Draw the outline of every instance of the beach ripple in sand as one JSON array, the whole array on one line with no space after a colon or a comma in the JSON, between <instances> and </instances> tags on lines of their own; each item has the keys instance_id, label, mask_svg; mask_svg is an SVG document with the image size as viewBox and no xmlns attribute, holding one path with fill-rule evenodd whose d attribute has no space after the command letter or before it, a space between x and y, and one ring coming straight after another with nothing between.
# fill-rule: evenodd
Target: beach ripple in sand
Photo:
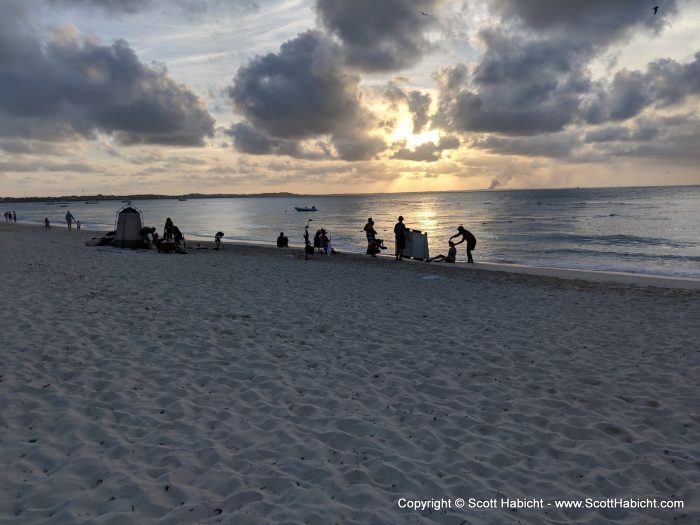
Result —
<instances>
[{"instance_id":1,"label":"beach ripple in sand","mask_svg":"<svg viewBox=\"0 0 700 525\"><path fill-rule=\"evenodd\" d=\"M309 261L287 258L283 251L229 246L221 253L209 251L183 256L89 248L69 232L2 228L0 232L4 258L0 281L0 324L0 520L4 523L527 523L696 523L700 521L698 388L700 295L696 292L648 289L342 257ZM398 498L651 498L684 500L685 510L447 510L415 512L396 507ZM442 276L437 280L422 280L428 273Z\"/></svg>"}]
</instances>

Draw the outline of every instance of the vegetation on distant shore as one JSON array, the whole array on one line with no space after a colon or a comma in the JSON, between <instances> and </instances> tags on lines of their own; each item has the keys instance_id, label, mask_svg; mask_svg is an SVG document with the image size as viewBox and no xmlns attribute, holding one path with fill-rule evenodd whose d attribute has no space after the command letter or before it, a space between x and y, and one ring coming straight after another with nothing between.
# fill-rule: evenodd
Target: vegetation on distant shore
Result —
<instances>
[{"instance_id":1,"label":"vegetation on distant shore","mask_svg":"<svg viewBox=\"0 0 700 525\"><path fill-rule=\"evenodd\" d=\"M278 192L274 193L244 194L205 194L193 193L181 195L144 194L132 195L106 195L102 194L92 195L76 195L53 197L30 196L24 197L0 197L0 202L6 203L13 202L61 202L94 201L130 200L130 201L150 199L196 199L219 198L244 198L267 197L297 197L303 195L286 192Z\"/></svg>"}]
</instances>

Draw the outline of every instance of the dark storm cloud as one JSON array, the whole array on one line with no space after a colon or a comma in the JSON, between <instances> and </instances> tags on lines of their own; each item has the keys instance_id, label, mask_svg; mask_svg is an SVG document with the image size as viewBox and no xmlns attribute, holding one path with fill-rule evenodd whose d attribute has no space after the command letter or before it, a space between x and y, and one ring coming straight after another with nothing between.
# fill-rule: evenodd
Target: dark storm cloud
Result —
<instances>
[{"instance_id":1,"label":"dark storm cloud","mask_svg":"<svg viewBox=\"0 0 700 525\"><path fill-rule=\"evenodd\" d=\"M386 148L385 142L381 139L376 137L370 136L363 132L359 132L356 134L350 133L346 133L334 137L333 142L339 158L348 161L357 161L373 159L382 151Z\"/></svg>"},{"instance_id":2,"label":"dark storm cloud","mask_svg":"<svg viewBox=\"0 0 700 525\"><path fill-rule=\"evenodd\" d=\"M279 52L257 57L239 69L229 90L229 96L234 107L248 122L233 127L229 133L239 148L250 153L276 153L296 156L291 142L328 135L339 156L347 160L370 158L384 147L368 135L366 130L372 125L370 116L362 105L358 87L359 77L349 73L343 67L340 47L328 37L317 31L309 31L282 45Z\"/></svg>"},{"instance_id":3,"label":"dark storm cloud","mask_svg":"<svg viewBox=\"0 0 700 525\"><path fill-rule=\"evenodd\" d=\"M0 26L0 135L51 140L70 140L79 136L92 137L96 131L112 134L123 144L143 143L175 145L201 145L205 137L213 135L213 120L196 96L187 88L174 82L165 70L144 65L125 41L120 40L110 45L101 45L92 40L81 41L69 32L57 32L45 43L29 32L20 20L14 26L5 19ZM0 15L5 14L9 4L0 5Z\"/></svg>"},{"instance_id":4,"label":"dark storm cloud","mask_svg":"<svg viewBox=\"0 0 700 525\"><path fill-rule=\"evenodd\" d=\"M684 64L668 59L660 59L650 63L645 72L623 70L615 74L610 86L600 86L592 98L584 104L583 115L588 123L597 123L608 121L622 121L637 115L649 106L660 107L668 107L684 102L687 97L700 94L700 53L696 53L692 62Z\"/></svg>"},{"instance_id":5,"label":"dark storm cloud","mask_svg":"<svg viewBox=\"0 0 700 525\"><path fill-rule=\"evenodd\" d=\"M236 109L258 128L262 129L274 136L293 138L301 138L321 134L330 134L340 131L345 123L355 124L360 117L359 93L357 89L358 78L347 74L339 67L339 48L332 40L315 31L309 31L282 45L279 53L271 53L254 59L239 69L234 79L234 84L229 90L229 96Z\"/></svg>"},{"instance_id":6,"label":"dark storm cloud","mask_svg":"<svg viewBox=\"0 0 700 525\"><path fill-rule=\"evenodd\" d=\"M519 135L529 135L558 132L578 119L584 101L591 106L587 119L600 121L624 115L634 115L649 101L642 95L635 95L633 88L639 86L638 78L620 78L617 96L607 111L605 96L600 94L597 105L590 102L590 93L600 90L590 80L589 63L600 53L605 51L610 44L628 38L636 31L658 32L676 10L676 2L667 2L655 18L648 8L635 0L580 2L495 0L491 8L502 17L499 29L490 28L480 31L479 38L486 48L483 55L471 74L463 65L445 68L436 77L440 87L439 109L434 121L436 125L462 132L477 131Z\"/></svg>"},{"instance_id":7,"label":"dark storm cloud","mask_svg":"<svg viewBox=\"0 0 700 525\"><path fill-rule=\"evenodd\" d=\"M485 131L524 135L560 131L572 120L578 109L580 96L585 92L586 80L579 76L580 71L562 74L543 71L540 75L533 74L518 78L514 76L502 81L493 80L494 73L489 81L477 85L482 89L471 89L458 83L455 79L465 77L467 73L466 66L458 65L442 69L436 77L440 91L437 115L433 118L434 125L457 131Z\"/></svg>"},{"instance_id":8,"label":"dark storm cloud","mask_svg":"<svg viewBox=\"0 0 700 525\"><path fill-rule=\"evenodd\" d=\"M440 0L351 0L316 0L316 9L320 23L329 33L340 40L348 64L365 71L394 71L412 66L432 47L424 34L435 22L435 16L422 16L421 11L432 13Z\"/></svg>"},{"instance_id":9,"label":"dark storm cloud","mask_svg":"<svg viewBox=\"0 0 700 525\"><path fill-rule=\"evenodd\" d=\"M532 30L549 34L558 33L564 38L588 41L593 45L606 45L612 41L627 36L635 29L643 29L653 32L658 32L672 15L677 13L677 0L668 0L658 3L661 7L655 17L651 10L653 3L641 2L637 0L616 0L612 2L607 0L568 1L554 0L492 0L491 7L494 12L500 15L504 22L518 21Z\"/></svg>"},{"instance_id":10,"label":"dark storm cloud","mask_svg":"<svg viewBox=\"0 0 700 525\"><path fill-rule=\"evenodd\" d=\"M310 151L304 147L301 140L280 138L275 138L257 130L250 123L244 122L233 125L224 132L233 139L235 148L240 151L254 155L284 155L299 158L311 159L330 158L332 154L328 147L321 141L316 141L316 150Z\"/></svg>"}]
</instances>

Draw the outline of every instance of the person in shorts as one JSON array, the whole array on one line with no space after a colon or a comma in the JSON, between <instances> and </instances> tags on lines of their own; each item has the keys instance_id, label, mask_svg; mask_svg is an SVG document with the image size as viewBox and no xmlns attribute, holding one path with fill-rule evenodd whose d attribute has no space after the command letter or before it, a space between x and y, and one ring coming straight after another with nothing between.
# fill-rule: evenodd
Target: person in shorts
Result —
<instances>
[{"instance_id":1,"label":"person in shorts","mask_svg":"<svg viewBox=\"0 0 700 525\"><path fill-rule=\"evenodd\" d=\"M457 229L458 233L450 237L450 241L455 238L460 236L463 238L454 244L460 244L466 241L467 245L467 249L468 263L474 263L472 252L475 248L476 244L476 239L474 235L469 231L465 229L461 224Z\"/></svg>"}]
</instances>

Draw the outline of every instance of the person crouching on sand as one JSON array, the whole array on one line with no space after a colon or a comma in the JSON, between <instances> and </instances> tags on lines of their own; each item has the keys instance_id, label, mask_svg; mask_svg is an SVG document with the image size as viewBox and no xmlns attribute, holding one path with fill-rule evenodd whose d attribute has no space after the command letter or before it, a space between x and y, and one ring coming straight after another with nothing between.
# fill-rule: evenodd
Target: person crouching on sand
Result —
<instances>
[{"instance_id":1,"label":"person crouching on sand","mask_svg":"<svg viewBox=\"0 0 700 525\"><path fill-rule=\"evenodd\" d=\"M457 229L458 233L449 238L450 240L460 236L463 238L454 244L458 244L467 242L467 249L468 263L474 263L472 255L472 250L474 250L476 245L476 239L474 235L469 231L465 229L461 224Z\"/></svg>"},{"instance_id":2,"label":"person crouching on sand","mask_svg":"<svg viewBox=\"0 0 700 525\"><path fill-rule=\"evenodd\" d=\"M221 245L221 240L224 235L224 233L220 231L215 234L215 240L214 238L215 246L214 250L219 250Z\"/></svg>"},{"instance_id":3,"label":"person crouching on sand","mask_svg":"<svg viewBox=\"0 0 700 525\"><path fill-rule=\"evenodd\" d=\"M284 236L284 232L280 232L280 234L276 241L277 247L282 248L284 247L288 247L288 237Z\"/></svg>"},{"instance_id":4,"label":"person crouching on sand","mask_svg":"<svg viewBox=\"0 0 700 525\"><path fill-rule=\"evenodd\" d=\"M144 247L151 249L150 248L152 247L151 240L150 236L154 235L156 231L156 227L151 227L143 226L139 231Z\"/></svg>"},{"instance_id":5,"label":"person crouching on sand","mask_svg":"<svg viewBox=\"0 0 700 525\"><path fill-rule=\"evenodd\" d=\"M435 257L426 260L429 263L435 261L440 261L448 263L456 263L456 258L457 250L454 243L451 241L449 241L449 248L447 256L441 254Z\"/></svg>"}]
</instances>

